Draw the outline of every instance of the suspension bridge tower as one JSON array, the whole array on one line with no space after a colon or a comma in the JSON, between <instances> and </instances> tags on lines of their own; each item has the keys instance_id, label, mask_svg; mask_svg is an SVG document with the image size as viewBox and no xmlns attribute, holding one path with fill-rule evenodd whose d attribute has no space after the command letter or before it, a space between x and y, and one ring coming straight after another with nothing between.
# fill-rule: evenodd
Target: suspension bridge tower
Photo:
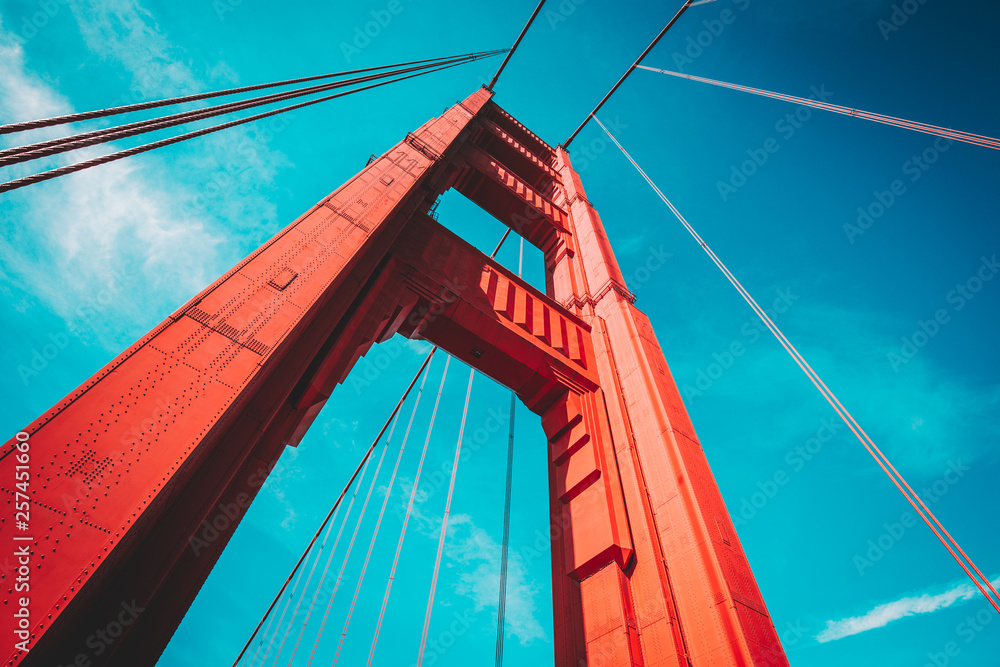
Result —
<instances>
[{"instance_id":1,"label":"suspension bridge tower","mask_svg":"<svg viewBox=\"0 0 1000 667\"><path fill-rule=\"evenodd\" d=\"M485 87L418 128L199 294L25 429L34 469L31 501L29 653L12 650L3 664L30 667L76 664L97 624L118 619L119 634L97 656L90 650L87 665L152 665L161 653L284 447L296 445L357 360L374 344L396 335L429 341L512 390L540 419L547 440L527 445L546 449L549 461L555 660L557 667L788 665L703 451L647 318L634 304L602 224L565 149L551 147L494 103ZM439 195L453 187L544 253L546 291L538 291L437 223L428 213ZM17 438L3 448L0 479L8 504L14 503ZM2 575L4 609L17 606L16 573ZM216 538L194 550L188 545L207 521L220 528ZM0 633L15 637L19 621L4 613Z\"/></svg>"}]
</instances>

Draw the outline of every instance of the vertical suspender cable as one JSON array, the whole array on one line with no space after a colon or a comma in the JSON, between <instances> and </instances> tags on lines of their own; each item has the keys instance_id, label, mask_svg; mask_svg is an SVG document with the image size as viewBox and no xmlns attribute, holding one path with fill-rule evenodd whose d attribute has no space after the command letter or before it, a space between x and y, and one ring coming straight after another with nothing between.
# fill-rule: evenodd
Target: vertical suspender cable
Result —
<instances>
[{"instance_id":1,"label":"vertical suspender cable","mask_svg":"<svg viewBox=\"0 0 1000 667\"><path fill-rule=\"evenodd\" d=\"M498 252L507 238L511 231L511 229L507 228L498 243L494 250L490 256L491 259L495 258Z\"/></svg>"},{"instance_id":2,"label":"vertical suspender cable","mask_svg":"<svg viewBox=\"0 0 1000 667\"><path fill-rule=\"evenodd\" d=\"M386 430L392 424L395 428L395 421L404 402L420 377L425 371L438 347L434 346L430 351L415 375L394 408L342 492L290 573L234 661L233 667L238 664L260 631L266 620L268 624L265 635L269 632L275 618L271 613L277 605L288 585L306 559L311 548L337 508L361 469ZM395 466L389 482L386 497L383 503L355 591L334 660L335 665L339 657L367 567L391 491L415 414L426 379L426 374L420 386L414 407ZM494 259L510 232L508 228L489 257ZM322 630L322 625L308 663L312 662ZM261 641L251 660L251 664L255 662L263 641ZM337 585L339 587L346 561L339 572ZM323 625L326 621L332 599L328 603ZM360 523L360 518L352 540L352 546ZM367 496L361 512L363 513L368 501ZM375 473L377 479L378 466Z\"/></svg>"},{"instance_id":3,"label":"vertical suspender cable","mask_svg":"<svg viewBox=\"0 0 1000 667\"><path fill-rule=\"evenodd\" d=\"M420 386L407 426L396 462L387 486L386 492L363 565L358 578L354 593L342 631L332 665L337 664L354 611L380 528L385 511L391 496L393 486L415 417L426 381L429 374L425 374ZM429 358L439 348L435 347L431 351Z\"/></svg>"},{"instance_id":4,"label":"vertical suspender cable","mask_svg":"<svg viewBox=\"0 0 1000 667\"><path fill-rule=\"evenodd\" d=\"M499 584L496 648L495 657L495 667L501 667L503 660L503 646L505 634L505 613L509 544L509 534L512 480L514 433L516 398L516 392L511 391L508 444L506 467L504 511L501 556L501 568ZM520 241L518 276L521 277L523 269L523 259L524 241L523 236Z\"/></svg>"},{"instance_id":5,"label":"vertical suspender cable","mask_svg":"<svg viewBox=\"0 0 1000 667\"><path fill-rule=\"evenodd\" d=\"M452 468L449 485L435 561L422 634L416 663L416 667L422 667L424 653L427 641L435 593L444 546L460 455L470 400L475 369L470 369L469 379Z\"/></svg>"},{"instance_id":6,"label":"vertical suspender cable","mask_svg":"<svg viewBox=\"0 0 1000 667\"><path fill-rule=\"evenodd\" d=\"M402 454L402 449L392 474L386 494L372 538L353 596L351 604L343 627L342 632L334 658L333 665L337 664L356 604L367 568L374 546L375 541L388 500ZM511 230L507 228L490 256L491 259L495 258L509 234ZM410 420L403 443L405 445L416 410L416 405L414 411L411 415ZM432 354L438 349L435 345L428 356L428 362ZM418 398L422 392L424 383L422 383ZM314 644L313 653L314 655L316 648ZM310 657L309 665L312 661L312 657ZM522 241L522 250L523 248L523 239Z\"/></svg>"},{"instance_id":7,"label":"vertical suspender cable","mask_svg":"<svg viewBox=\"0 0 1000 667\"><path fill-rule=\"evenodd\" d=\"M398 412L387 439L387 445L383 450L381 454L351 537L332 592L327 602L323 618L312 647L307 665L311 665L324 631L332 605L338 590L351 553L361 526L369 501L378 481L378 476L389 445L392 441L393 434L399 418Z\"/></svg>"},{"instance_id":8,"label":"vertical suspender cable","mask_svg":"<svg viewBox=\"0 0 1000 667\"><path fill-rule=\"evenodd\" d=\"M513 450L514 411L516 403L516 394L511 392L509 433L508 439L504 516L501 557L501 567L499 585L497 628L495 666L500 667L503 661L503 647L505 632L505 615L509 541L510 506L511 498Z\"/></svg>"},{"instance_id":9,"label":"vertical suspender cable","mask_svg":"<svg viewBox=\"0 0 1000 667\"><path fill-rule=\"evenodd\" d=\"M269 619L267 625L264 630L264 632L259 635L260 638L256 649L249 663L251 666L255 663L260 650L264 643L266 637L270 636L272 628L277 616L272 614Z\"/></svg>"},{"instance_id":10,"label":"vertical suspender cable","mask_svg":"<svg viewBox=\"0 0 1000 667\"><path fill-rule=\"evenodd\" d=\"M278 646L273 665L277 666L287 638L299 614L299 610L309 588L310 583L325 549L333 527L337 523L336 516L330 524L314 558L313 562L294 608L283 633L281 641ZM365 476L370 459L367 457L358 478L357 484L342 521L333 545L330 550L330 558L334 554L356 498L358 489ZM301 635L309 618L308 616L302 622L298 638L301 639ZM318 586L312 598L314 604L315 598L319 591ZM313 606L311 602L308 614L310 614ZM296 640L296 650L298 645Z\"/></svg>"},{"instance_id":11,"label":"vertical suspender cable","mask_svg":"<svg viewBox=\"0 0 1000 667\"><path fill-rule=\"evenodd\" d=\"M249 638L234 661L233 667L238 664L286 589L289 583L306 559L312 547L322 531L336 510L365 463L421 375L428 366L437 348L435 347L430 352L413 378L362 459L317 531L281 587L270 605L260 620Z\"/></svg>"},{"instance_id":12,"label":"vertical suspender cable","mask_svg":"<svg viewBox=\"0 0 1000 667\"><path fill-rule=\"evenodd\" d=\"M449 356L446 361L427 431L425 441L414 479L395 554L384 594L380 614L375 629L371 647L368 656L367 667L371 667L378 641L382 624L387 606L409 520L411 515L426 454L431 437L435 420L447 374L451 358Z\"/></svg>"},{"instance_id":13,"label":"vertical suspender cable","mask_svg":"<svg viewBox=\"0 0 1000 667\"><path fill-rule=\"evenodd\" d=\"M279 645L283 645L288 632L288 626L282 633L283 622L293 599L294 600L304 573L304 568L299 573L289 595L286 599L275 627L274 633L271 637L268 643L260 664L262 665L266 664L275 640L280 632L282 635L282 639ZM340 511L339 503L330 522L329 522L324 542L337 521ZM312 555L312 549L313 543L310 543L306 553ZM313 567L321 554L317 553L314 556ZM289 627L291 623L290 618Z\"/></svg>"},{"instance_id":14,"label":"vertical suspender cable","mask_svg":"<svg viewBox=\"0 0 1000 667\"><path fill-rule=\"evenodd\" d=\"M249 663L252 667L256 663L259 652L263 648L266 642L269 651L272 642L277 633L277 628L275 625L278 615L276 614L271 614L267 626L264 631L260 636L260 640ZM297 588L298 580L293 586L293 592ZM299 576L301 579L301 571ZM262 664L264 659L262 656Z\"/></svg>"},{"instance_id":15,"label":"vertical suspender cable","mask_svg":"<svg viewBox=\"0 0 1000 667\"><path fill-rule=\"evenodd\" d=\"M330 550L320 578L316 586L309 604L305 617L302 622L291 654L286 667L291 667L305 631L313 612L316 601L325 581L330 565L335 554L344 530L346 526L366 472L367 467L370 462L370 458L366 463L357 483L346 511L344 519L341 524L333 544ZM379 460L380 465L388 448L396 422L394 421L381 456ZM299 600L300 605L308 587L311 576L316 566L315 561L303 591L303 597ZM280 648L274 664L277 665L280 654ZM294 620L297 614L293 612L292 620ZM322 553L323 547L322 545L319 552ZM375 472L377 477L378 467ZM292 622L290 619L290 627Z\"/></svg>"},{"instance_id":16,"label":"vertical suspender cable","mask_svg":"<svg viewBox=\"0 0 1000 667\"><path fill-rule=\"evenodd\" d=\"M945 547L967 575L999 614L1000 606L997 601L1000 597L991 581L976 566L882 452L798 351L719 258L707 245L676 207L668 199L604 125L595 118L604 131L673 213L760 318L858 439L880 467ZM984 588L984 584L992 592L993 596ZM970 570L974 570L979 579Z\"/></svg>"}]
</instances>

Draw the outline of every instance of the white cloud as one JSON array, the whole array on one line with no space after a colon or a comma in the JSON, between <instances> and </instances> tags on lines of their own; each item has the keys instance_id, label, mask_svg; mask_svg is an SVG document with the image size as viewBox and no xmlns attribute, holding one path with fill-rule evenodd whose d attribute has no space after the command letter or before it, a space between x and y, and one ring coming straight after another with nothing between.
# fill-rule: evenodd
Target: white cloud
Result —
<instances>
[{"instance_id":1,"label":"white cloud","mask_svg":"<svg viewBox=\"0 0 1000 667\"><path fill-rule=\"evenodd\" d=\"M447 532L444 567L456 570L450 576L457 579L453 587L454 592L472 601L474 611L492 610L495 622L499 591L501 546L466 513L450 514ZM540 593L540 586L530 578L520 554L510 551L508 561L505 621L508 637L516 637L523 647L537 640L546 640L546 635L537 616L537 600ZM427 538L437 541L440 536L442 517L425 514L421 506L434 495L445 495L447 488L447 476L441 486L430 492L425 488L428 483L424 477L416 494L410 518L410 526ZM403 477L399 481L400 498L393 512L402 522L413 484L412 479ZM429 478L434 471L425 471Z\"/></svg>"},{"instance_id":2,"label":"white cloud","mask_svg":"<svg viewBox=\"0 0 1000 667\"><path fill-rule=\"evenodd\" d=\"M495 609L498 601L501 547L486 531L476 525L470 516L465 514L455 514L450 517L448 529L448 557L453 562L451 566L463 566L454 588L455 592L472 600L476 611L487 609ZM525 565L519 554L511 552L508 560L505 621L508 636L516 637L522 646L527 645L536 640L546 640L546 635L536 615L538 597L540 592L538 584L530 579Z\"/></svg>"},{"instance_id":3,"label":"white cloud","mask_svg":"<svg viewBox=\"0 0 1000 667\"><path fill-rule=\"evenodd\" d=\"M293 486L300 484L304 477L304 473L302 469L296 462L299 455L299 449L294 447L287 447L268 477L261 491L271 494L284 509L284 514L279 524L284 531L290 531L294 529L299 515L285 491Z\"/></svg>"},{"instance_id":4,"label":"white cloud","mask_svg":"<svg viewBox=\"0 0 1000 667\"><path fill-rule=\"evenodd\" d=\"M941 593L933 594L926 593L921 595L904 597L894 601L878 605L863 615L844 619L827 621L826 627L816 638L821 644L885 626L889 623L913 615L932 613L971 599L981 594L971 583L960 583ZM994 586L1000 586L1000 577L993 581Z\"/></svg>"},{"instance_id":5,"label":"white cloud","mask_svg":"<svg viewBox=\"0 0 1000 667\"><path fill-rule=\"evenodd\" d=\"M276 230L276 207L263 190L287 160L267 146L267 127L245 126L158 152L115 162L3 195L5 235L0 241L0 261L6 291L12 303L39 303L63 319L68 329L115 352L140 335L161 317L198 291ZM205 85L187 62L184 53L170 43L149 12L134 0L103 0L72 8L86 47L102 58L101 68L123 68L133 79L131 94L107 104L145 100L229 85L238 75L223 62L205 70L213 85ZM0 24L0 117L6 120L37 118L76 112L65 94L27 66L24 42ZM120 149L122 145L104 145L17 167L4 173L10 178ZM67 126L7 137L7 145L68 134Z\"/></svg>"},{"instance_id":6,"label":"white cloud","mask_svg":"<svg viewBox=\"0 0 1000 667\"><path fill-rule=\"evenodd\" d=\"M183 52L172 45L156 24L154 16L136 0L92 0L86 3L72 3L71 6L87 48L102 58L120 61L133 75L133 90L147 99L153 95L162 94L176 95L190 93L196 84L195 76L183 61Z\"/></svg>"},{"instance_id":7,"label":"white cloud","mask_svg":"<svg viewBox=\"0 0 1000 667\"><path fill-rule=\"evenodd\" d=\"M474 612L492 610L495 623L498 602L501 546L466 513L450 514L442 567L453 570L449 577L456 580L453 586L454 592L472 601ZM537 640L546 640L546 635L537 614L540 586L529 578L527 568L521 556L512 550L509 554L507 577L505 624L508 637L515 637L523 647ZM446 493L448 480L446 475L441 485L429 490L429 481L437 471L425 469L411 509L408 531L414 531L435 542L440 538L442 517L424 513L421 506L434 496L442 496ZM399 495L390 511L401 524L405 516L414 478L401 476L395 487ZM442 596L435 604L450 606ZM383 485L378 492L384 496L386 489Z\"/></svg>"},{"instance_id":8,"label":"white cloud","mask_svg":"<svg viewBox=\"0 0 1000 667\"><path fill-rule=\"evenodd\" d=\"M208 280L205 268L218 241L199 221L180 221L171 214L169 194L143 177L142 172L134 163L119 162L5 195L7 226L25 233L22 239L7 237L0 243L0 255L9 275L16 277L20 287L44 301L71 325L81 321L76 309L113 284L114 304L105 304L116 315L130 310L123 286L124 274L141 269L189 293L203 286ZM23 48L8 33L0 34L0 96L4 118L36 118L72 112L65 98L25 67ZM93 150L84 153L88 157L97 153ZM50 130L48 136L61 134Z\"/></svg>"}]
</instances>

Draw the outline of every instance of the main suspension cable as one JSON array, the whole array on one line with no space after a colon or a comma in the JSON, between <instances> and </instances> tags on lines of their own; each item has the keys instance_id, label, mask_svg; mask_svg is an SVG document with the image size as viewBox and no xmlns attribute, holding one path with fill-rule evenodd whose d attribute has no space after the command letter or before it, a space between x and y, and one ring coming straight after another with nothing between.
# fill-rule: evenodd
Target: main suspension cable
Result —
<instances>
[{"instance_id":1,"label":"main suspension cable","mask_svg":"<svg viewBox=\"0 0 1000 667\"><path fill-rule=\"evenodd\" d=\"M274 599L262 617L249 638L234 661L233 667L236 667L264 623L278 602L291 580L299 569L325 526L333 515L363 466L402 405L411 390L426 369L431 360L434 350L432 350L419 369L399 400L374 440L365 453L354 472L307 546L279 590Z\"/></svg>"},{"instance_id":2,"label":"main suspension cable","mask_svg":"<svg viewBox=\"0 0 1000 667\"><path fill-rule=\"evenodd\" d=\"M978 568L887 458L798 351L719 258L709 247L675 206L662 192L605 126L595 118L604 131L703 249L764 323L854 434L880 467L932 531L997 612L1000 613L1000 597L992 583ZM970 570L974 570L978 578Z\"/></svg>"},{"instance_id":3,"label":"main suspension cable","mask_svg":"<svg viewBox=\"0 0 1000 667\"><path fill-rule=\"evenodd\" d=\"M333 603L342 581L343 575L362 523L369 502L376 485L381 467L388 449L388 443L392 441L392 436L399 419L399 415L397 412L387 440L387 445L382 451L374 474L361 509L339 571L336 582L327 602L323 618L321 624L314 641L307 665L311 665L323 634Z\"/></svg>"},{"instance_id":4,"label":"main suspension cable","mask_svg":"<svg viewBox=\"0 0 1000 667\"><path fill-rule=\"evenodd\" d=\"M640 65L639 67L646 70L771 98L871 121L989 148L1000 151L1000 140L986 136L965 132L876 113L846 107L815 100L739 85L672 71Z\"/></svg>"},{"instance_id":5,"label":"main suspension cable","mask_svg":"<svg viewBox=\"0 0 1000 667\"><path fill-rule=\"evenodd\" d=\"M265 662L271 650L291 600L295 595L301 582L303 576L304 570L300 570L291 589L287 598L284 598L284 605L282 606L280 615L274 613L272 616L277 618L277 622L274 626L273 631L269 629L267 634L261 636L261 641L257 648L251 661L252 666L256 660L256 657L262 647L266 646L264 654L261 659L261 665ZM335 512L333 520L336 521L337 512Z\"/></svg>"},{"instance_id":6,"label":"main suspension cable","mask_svg":"<svg viewBox=\"0 0 1000 667\"><path fill-rule=\"evenodd\" d=\"M346 617L333 661L333 667L337 664L350 624L380 528L387 506L390 500L394 483L419 405L429 372L422 381L415 400L396 462L388 484L378 518L375 525L367 553L355 587L354 594ZM431 358L438 348L434 346L430 351L427 360Z\"/></svg>"},{"instance_id":7,"label":"main suspension cable","mask_svg":"<svg viewBox=\"0 0 1000 667\"><path fill-rule=\"evenodd\" d=\"M603 106L662 38L687 10L688 8L697 4L705 4L705 2L693 2L693 0L686 0L684 4L657 35L631 66L626 71L581 123L577 128L561 146L567 149L572 141L588 122Z\"/></svg>"},{"instance_id":8,"label":"main suspension cable","mask_svg":"<svg viewBox=\"0 0 1000 667\"><path fill-rule=\"evenodd\" d=\"M0 150L0 167L29 161L175 126L317 93L431 68L445 64L470 62L479 58L480 53L440 62L410 67L277 93L179 113L167 116L140 121L121 126L96 130L7 149Z\"/></svg>"},{"instance_id":9,"label":"main suspension cable","mask_svg":"<svg viewBox=\"0 0 1000 667\"><path fill-rule=\"evenodd\" d=\"M347 91L299 103L278 109L235 120L177 136L153 142L89 160L53 169L0 184L0 193L6 192L40 182L111 162L173 144L272 116L363 91L465 64L465 62L459 62L372 84Z\"/></svg>"},{"instance_id":10,"label":"main suspension cable","mask_svg":"<svg viewBox=\"0 0 1000 667\"><path fill-rule=\"evenodd\" d=\"M456 55L442 58L434 58L338 72L241 87L139 103L99 110L77 113L55 117L0 125L0 135L99 118L224 96L313 81L392 68L396 68L460 57ZM491 55L507 51L503 49L487 52Z\"/></svg>"},{"instance_id":11,"label":"main suspension cable","mask_svg":"<svg viewBox=\"0 0 1000 667\"><path fill-rule=\"evenodd\" d=\"M262 633L259 634L259 638L256 649L250 659L249 664L251 667L256 663L257 657L265 643L267 637L273 637L272 628L275 624L277 618L277 614L270 614L267 624Z\"/></svg>"},{"instance_id":12,"label":"main suspension cable","mask_svg":"<svg viewBox=\"0 0 1000 667\"><path fill-rule=\"evenodd\" d=\"M451 358L449 355L446 360L439 387L427 430L425 441L412 486L406 511L397 544L396 550L384 593L380 614L375 627L374 634L367 662L367 667L371 667L377 646L381 628L385 614L409 521L411 516L427 451L430 441Z\"/></svg>"},{"instance_id":13,"label":"main suspension cable","mask_svg":"<svg viewBox=\"0 0 1000 667\"><path fill-rule=\"evenodd\" d=\"M295 598L305 570L301 569L288 597L286 598L273 632L268 643L260 664L262 665L266 663L276 638L280 632L283 637L281 641L282 646L287 635L287 628L281 633L284 619L292 602ZM340 511L340 505L338 504L328 528L324 537L324 542L335 524ZM306 550L305 554L312 555L311 548L314 543L310 543ZM316 553L313 559L313 570L320 554Z\"/></svg>"},{"instance_id":14,"label":"main suspension cable","mask_svg":"<svg viewBox=\"0 0 1000 667\"><path fill-rule=\"evenodd\" d=\"M498 79L516 50L518 46L540 11L546 0L540 0L538 4L516 39L513 45L508 51L504 59L490 83L486 86L488 90L492 91Z\"/></svg>"},{"instance_id":15,"label":"main suspension cable","mask_svg":"<svg viewBox=\"0 0 1000 667\"><path fill-rule=\"evenodd\" d=\"M333 544L329 551L328 557L319 581L316 586L305 617L302 621L299 630L291 655L287 663L288 667L292 665L306 627L311 617L317 598L325 580L330 564L338 546L348 519L351 515L352 508L371 459L369 458L366 462L357 483ZM288 627L276 654L273 665L277 667L288 632L297 618L299 609L307 591L314 572L328 540L333 524L331 523L307 577L301 595L289 621ZM391 434L387 439L387 446L383 448L383 455L386 450L391 439Z\"/></svg>"}]
</instances>

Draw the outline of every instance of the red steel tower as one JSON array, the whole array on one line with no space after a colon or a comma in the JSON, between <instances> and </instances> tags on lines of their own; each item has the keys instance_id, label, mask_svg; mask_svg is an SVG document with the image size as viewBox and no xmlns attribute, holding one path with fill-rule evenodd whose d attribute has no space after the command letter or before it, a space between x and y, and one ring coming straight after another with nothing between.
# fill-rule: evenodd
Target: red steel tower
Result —
<instances>
[{"instance_id":1,"label":"red steel tower","mask_svg":"<svg viewBox=\"0 0 1000 667\"><path fill-rule=\"evenodd\" d=\"M605 232L565 149L553 149L495 104L485 87L417 129L229 271L25 429L30 445L30 612L30 652L10 651L6 665L148 665L158 658L283 448L296 445L333 392L371 346L396 334L428 340L507 387L541 418L549 454L555 656L556 666L787 665L787 661L689 417L646 316L635 307ZM437 223L427 211L449 187L459 191L544 252L547 293L541 293ZM0 451L0 483L11 509L3 519L4 534L14 535L16 439ZM4 609L13 610L19 603L15 570L2 573ZM205 522L226 526L213 541L190 544ZM93 628L116 622L121 632L95 647ZM2 637L15 637L19 620L6 613L0 623Z\"/></svg>"}]
</instances>

